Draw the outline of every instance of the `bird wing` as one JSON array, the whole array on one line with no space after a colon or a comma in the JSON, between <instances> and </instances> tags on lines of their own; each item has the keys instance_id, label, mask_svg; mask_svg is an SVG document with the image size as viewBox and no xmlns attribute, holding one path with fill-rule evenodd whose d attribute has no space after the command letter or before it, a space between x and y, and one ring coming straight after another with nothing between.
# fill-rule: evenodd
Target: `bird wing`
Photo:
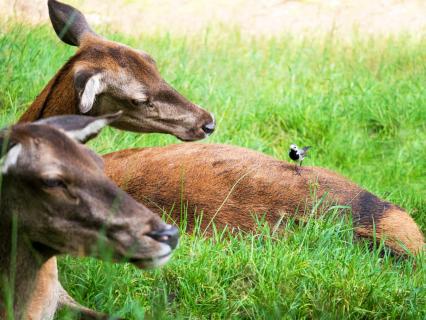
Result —
<instances>
[{"instance_id":1,"label":"bird wing","mask_svg":"<svg viewBox=\"0 0 426 320\"><path fill-rule=\"evenodd\" d=\"M301 155L305 156L307 153L310 148L311 150L311 146L306 146L302 148L303 149L299 151Z\"/></svg>"}]
</instances>

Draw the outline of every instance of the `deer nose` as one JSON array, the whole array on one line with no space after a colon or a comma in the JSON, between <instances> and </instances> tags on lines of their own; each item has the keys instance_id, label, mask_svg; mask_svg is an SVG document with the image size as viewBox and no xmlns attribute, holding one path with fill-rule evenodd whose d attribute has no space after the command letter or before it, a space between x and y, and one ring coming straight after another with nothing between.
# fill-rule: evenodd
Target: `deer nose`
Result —
<instances>
[{"instance_id":1,"label":"deer nose","mask_svg":"<svg viewBox=\"0 0 426 320\"><path fill-rule=\"evenodd\" d=\"M212 113L211 116L213 120L210 122L202 126L202 130L208 135L210 135L214 132L215 128L215 119Z\"/></svg>"},{"instance_id":2,"label":"deer nose","mask_svg":"<svg viewBox=\"0 0 426 320\"><path fill-rule=\"evenodd\" d=\"M168 225L166 225L166 227L160 230L157 230L149 233L146 235L157 241L168 245L172 248L170 249L175 249L177 246L179 237L179 233L178 229L174 226Z\"/></svg>"}]
</instances>

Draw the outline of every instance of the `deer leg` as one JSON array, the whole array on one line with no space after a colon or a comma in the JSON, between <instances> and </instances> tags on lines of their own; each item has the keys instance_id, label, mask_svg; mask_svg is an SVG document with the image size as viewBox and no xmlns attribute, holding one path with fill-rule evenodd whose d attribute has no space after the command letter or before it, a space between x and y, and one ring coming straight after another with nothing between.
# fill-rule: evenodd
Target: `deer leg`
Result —
<instances>
[{"instance_id":1,"label":"deer leg","mask_svg":"<svg viewBox=\"0 0 426 320\"><path fill-rule=\"evenodd\" d=\"M68 293L62 286L58 279L59 293L59 303L58 308L62 308L64 307L68 308L74 312L78 315L78 319L83 320L120 320L121 318L109 316L109 315L92 310L81 305L72 298Z\"/></svg>"}]
</instances>

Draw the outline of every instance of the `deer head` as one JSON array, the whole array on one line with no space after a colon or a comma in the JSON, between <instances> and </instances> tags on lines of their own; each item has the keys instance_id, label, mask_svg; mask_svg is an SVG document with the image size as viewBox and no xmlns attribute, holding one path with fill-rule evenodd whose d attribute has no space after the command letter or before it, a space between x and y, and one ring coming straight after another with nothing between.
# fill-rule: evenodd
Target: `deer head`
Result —
<instances>
[{"instance_id":1,"label":"deer head","mask_svg":"<svg viewBox=\"0 0 426 320\"><path fill-rule=\"evenodd\" d=\"M118 115L97 117L75 116L56 117L28 124L19 124L0 132L0 150L7 151L0 165L3 179L0 204L3 228L11 220L13 215L17 218L19 237L25 239L29 245L45 259L60 253L66 253L102 257L98 244L110 251L115 259L127 258L141 268L156 267L165 263L170 257L177 244L178 234L175 227L166 224L152 212L121 190L106 177L103 171L103 162L101 158L82 144L98 134L103 127L117 119Z\"/></svg>"},{"instance_id":2,"label":"deer head","mask_svg":"<svg viewBox=\"0 0 426 320\"><path fill-rule=\"evenodd\" d=\"M94 116L123 111L121 118L113 124L116 128L138 132L152 132L169 133L185 141L200 140L213 133L215 126L214 117L208 112L189 101L170 86L161 76L157 69L155 61L146 53L116 42L109 41L98 35L91 29L82 13L73 7L53 0L49 0L48 5L51 22L58 36L62 41L79 49L57 76L52 85L57 87L53 89L61 93L57 100L63 99L67 95L63 86L68 81L72 83L76 93L76 112ZM43 108L49 103L47 95Z\"/></svg>"}]
</instances>

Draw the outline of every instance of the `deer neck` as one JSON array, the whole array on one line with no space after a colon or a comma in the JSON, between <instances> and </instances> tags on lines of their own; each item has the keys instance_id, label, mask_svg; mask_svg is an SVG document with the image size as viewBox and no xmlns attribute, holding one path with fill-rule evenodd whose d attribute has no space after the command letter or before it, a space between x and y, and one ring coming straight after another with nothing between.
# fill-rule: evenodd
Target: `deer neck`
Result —
<instances>
[{"instance_id":1,"label":"deer neck","mask_svg":"<svg viewBox=\"0 0 426 320\"><path fill-rule=\"evenodd\" d=\"M41 266L47 259L47 257L40 256L33 248L31 244L19 227L19 221L10 214L15 211L7 207L8 199L2 198L0 205L0 306L0 318L3 319L9 318L22 319L28 302L35 287L38 272ZM13 317L9 317L10 309L13 305Z\"/></svg>"},{"instance_id":2,"label":"deer neck","mask_svg":"<svg viewBox=\"0 0 426 320\"><path fill-rule=\"evenodd\" d=\"M75 89L73 75L73 68L74 62L79 55L76 55L65 64L54 77L53 77L24 114L20 117L19 122L32 122L44 118L57 115L78 114L78 97Z\"/></svg>"}]
</instances>

